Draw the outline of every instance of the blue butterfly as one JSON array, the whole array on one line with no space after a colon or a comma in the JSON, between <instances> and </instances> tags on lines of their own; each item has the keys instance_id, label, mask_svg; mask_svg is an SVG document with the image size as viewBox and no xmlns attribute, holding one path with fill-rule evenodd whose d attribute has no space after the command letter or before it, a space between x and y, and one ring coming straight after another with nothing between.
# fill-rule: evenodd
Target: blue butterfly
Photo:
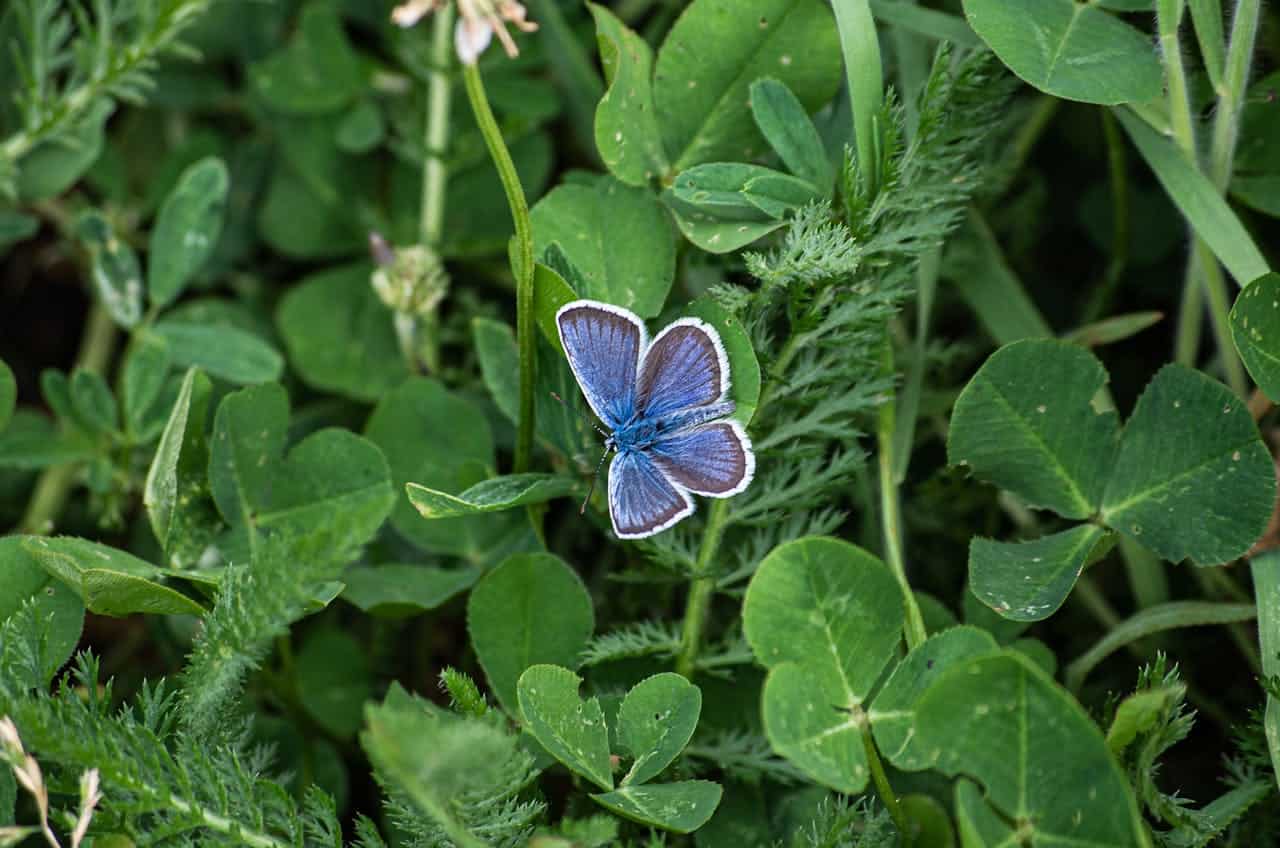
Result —
<instances>
[{"instance_id":1,"label":"blue butterfly","mask_svg":"<svg viewBox=\"0 0 1280 848\"><path fill-rule=\"evenodd\" d=\"M727 398L730 382L728 361L717 330L697 318L681 318L671 323L650 342L642 319L624 308L590 300L577 300L560 307L556 316L561 342L578 383L591 409L607 427L606 454L617 452L609 471L608 500L614 532L621 538L642 538L666 530L695 511L690 492L723 499L744 491L752 479L756 462L751 443L740 422L723 419L735 410Z\"/></svg>"}]
</instances>

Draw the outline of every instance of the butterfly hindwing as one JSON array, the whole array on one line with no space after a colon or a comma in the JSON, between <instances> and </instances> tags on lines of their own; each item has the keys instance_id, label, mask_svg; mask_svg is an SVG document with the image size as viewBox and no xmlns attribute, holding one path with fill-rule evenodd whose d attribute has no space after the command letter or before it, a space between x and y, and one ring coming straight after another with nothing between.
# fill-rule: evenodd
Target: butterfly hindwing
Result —
<instances>
[{"instance_id":1,"label":"butterfly hindwing","mask_svg":"<svg viewBox=\"0 0 1280 848\"><path fill-rule=\"evenodd\" d=\"M694 512L694 505L688 493L672 483L649 456L641 452L624 452L615 456L609 471L608 498L614 532L621 538L642 538L667 529Z\"/></svg>"},{"instance_id":2,"label":"butterfly hindwing","mask_svg":"<svg viewBox=\"0 0 1280 848\"><path fill-rule=\"evenodd\" d=\"M729 388L729 375L727 359L717 330L697 318L682 318L674 322L662 331L647 348L641 365L636 388L636 410L645 418L659 418L680 410L706 405L724 400Z\"/></svg>"},{"instance_id":3,"label":"butterfly hindwing","mask_svg":"<svg viewBox=\"0 0 1280 848\"><path fill-rule=\"evenodd\" d=\"M654 444L648 451L654 462L667 478L678 486L698 494L715 497L727 497L745 490L754 475L755 460L751 443L741 424L735 421L720 421L676 433Z\"/></svg>"},{"instance_id":4,"label":"butterfly hindwing","mask_svg":"<svg viewBox=\"0 0 1280 848\"><path fill-rule=\"evenodd\" d=\"M646 345L646 330L638 317L626 310L592 301L578 300L564 305L557 312L557 324L561 341L574 374L592 411L611 429L616 429L630 419L635 410L636 380L640 357Z\"/></svg>"}]
</instances>

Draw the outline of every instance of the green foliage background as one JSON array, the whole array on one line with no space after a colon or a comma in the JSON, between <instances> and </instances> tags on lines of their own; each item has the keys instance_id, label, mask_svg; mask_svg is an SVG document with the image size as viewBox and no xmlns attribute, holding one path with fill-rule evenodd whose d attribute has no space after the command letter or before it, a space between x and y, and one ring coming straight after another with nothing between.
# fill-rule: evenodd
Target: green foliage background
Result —
<instances>
[{"instance_id":1,"label":"green foliage background","mask_svg":"<svg viewBox=\"0 0 1280 848\"><path fill-rule=\"evenodd\" d=\"M0 522L0 709L20 738L0 741L0 843L477 846L1260 846L1280 843L1280 558L1274 550L1276 399L1280 399L1280 225L1280 13L1253 0L618 0L530 0L514 58L495 45L468 69L454 56L452 5L405 29L392 25L390 0L10 0L0 21ZM660 326L691 314L717 327L730 359L736 418L750 431L759 464L751 488L649 539L624 543L611 534L604 487L588 490L601 447L555 334L555 309L577 296L609 301ZM80 786L90 769L101 779L101 801ZM37 761L38 787L14 777Z\"/></svg>"}]
</instances>

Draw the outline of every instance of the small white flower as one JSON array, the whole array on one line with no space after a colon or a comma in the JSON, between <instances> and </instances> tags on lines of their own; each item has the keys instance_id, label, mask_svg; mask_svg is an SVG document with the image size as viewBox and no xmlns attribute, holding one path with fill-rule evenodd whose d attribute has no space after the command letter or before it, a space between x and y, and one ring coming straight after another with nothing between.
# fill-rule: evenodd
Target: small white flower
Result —
<instances>
[{"instance_id":1,"label":"small white flower","mask_svg":"<svg viewBox=\"0 0 1280 848\"><path fill-rule=\"evenodd\" d=\"M99 789L100 782L98 769L90 769L82 775L80 783L81 805L79 815L71 837L72 848L78 848L85 836L91 821L94 810L103 797Z\"/></svg>"},{"instance_id":2,"label":"small white flower","mask_svg":"<svg viewBox=\"0 0 1280 848\"><path fill-rule=\"evenodd\" d=\"M459 18L455 31L455 45L460 61L467 65L474 64L496 35L509 57L516 57L519 51L507 27L507 23L526 33L538 30L537 24L527 19L527 10L519 0L456 0ZM427 14L440 7L447 0L407 0L392 11L392 19L398 26L407 27L415 25Z\"/></svg>"}]
</instances>

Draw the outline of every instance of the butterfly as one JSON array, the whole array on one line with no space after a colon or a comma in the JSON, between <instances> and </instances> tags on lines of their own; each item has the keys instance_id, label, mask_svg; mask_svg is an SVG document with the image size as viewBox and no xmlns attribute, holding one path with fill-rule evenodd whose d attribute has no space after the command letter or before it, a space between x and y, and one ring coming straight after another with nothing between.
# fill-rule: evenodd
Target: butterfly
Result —
<instances>
[{"instance_id":1,"label":"butterfly","mask_svg":"<svg viewBox=\"0 0 1280 848\"><path fill-rule=\"evenodd\" d=\"M555 313L560 339L575 377L592 411L607 428L604 459L614 452L608 479L608 505L614 531L619 538L642 538L667 530L695 511L690 493L722 498L745 491L754 474L755 458L750 440L740 422L726 419L736 408L728 398L730 379L728 360L717 329L694 317L681 318L668 325L650 342L643 320L627 309L591 300L575 300L564 305Z\"/></svg>"}]
</instances>

